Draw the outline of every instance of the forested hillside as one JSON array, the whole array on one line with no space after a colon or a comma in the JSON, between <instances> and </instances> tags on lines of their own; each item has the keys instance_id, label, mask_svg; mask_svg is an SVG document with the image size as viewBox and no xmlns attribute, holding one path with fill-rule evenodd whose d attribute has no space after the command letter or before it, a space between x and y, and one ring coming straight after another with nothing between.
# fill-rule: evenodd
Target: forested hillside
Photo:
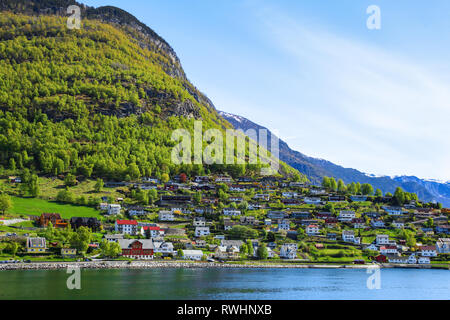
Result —
<instances>
[{"instance_id":1,"label":"forested hillside","mask_svg":"<svg viewBox=\"0 0 450 320\"><path fill-rule=\"evenodd\" d=\"M80 29L70 29L66 27L67 17L47 13L61 12L59 7L44 8L49 3L73 3L73 1L2 1L0 21L0 166L9 173L28 168L39 173L53 175L70 172L88 177L99 176L111 179L135 179L141 176L160 176L164 173L171 175L176 173L201 174L209 172L227 172L234 175L256 173L261 165L245 166L178 166L171 163L170 156L174 143L170 139L172 130L182 128L192 129L194 119L203 119L203 129L214 128L224 129L232 126L219 116L211 102L188 81L175 54L168 44L147 27L142 25L133 17L120 9L109 7L95 9L83 7L85 16ZM294 173L292 169L282 163L282 173Z\"/></svg>"}]
</instances>

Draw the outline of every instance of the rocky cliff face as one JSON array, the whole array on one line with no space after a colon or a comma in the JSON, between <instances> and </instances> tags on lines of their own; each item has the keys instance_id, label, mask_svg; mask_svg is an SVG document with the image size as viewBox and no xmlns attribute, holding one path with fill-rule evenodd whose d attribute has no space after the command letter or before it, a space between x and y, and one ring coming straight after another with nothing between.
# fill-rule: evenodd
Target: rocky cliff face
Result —
<instances>
[{"instance_id":1,"label":"rocky cliff face","mask_svg":"<svg viewBox=\"0 0 450 320\"><path fill-rule=\"evenodd\" d=\"M131 14L121 9L111 6L97 7L99 8L90 7L73 0L2 0L0 3L0 11L11 11L9 12L31 15L56 15L64 17L68 17L67 8L71 5L76 5L80 7L81 11L81 19L90 19L99 20L106 23L122 27L122 30L126 31L130 37L134 39L141 47L157 53L166 58L159 61L159 63L166 74L181 81L187 92L200 104L206 107L208 111L217 114L215 107L212 102L191 83L188 80L177 55L171 46L153 30L141 22ZM149 100L143 102L143 108L139 108L133 104L127 103L123 103L117 108L104 108L100 111L104 114L115 115L120 117L144 112L148 106L157 104L163 108L163 114L168 116L173 115L189 117L200 118L200 110L189 100L181 100L166 92L149 88L145 90L149 96ZM61 115L56 115L55 119L61 118Z\"/></svg>"}]
</instances>

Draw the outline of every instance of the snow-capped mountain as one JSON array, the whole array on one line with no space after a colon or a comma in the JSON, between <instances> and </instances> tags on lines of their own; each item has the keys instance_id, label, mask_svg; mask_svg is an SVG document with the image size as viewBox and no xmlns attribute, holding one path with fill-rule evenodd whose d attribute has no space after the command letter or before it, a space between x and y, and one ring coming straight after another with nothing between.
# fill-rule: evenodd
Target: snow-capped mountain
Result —
<instances>
[{"instance_id":1,"label":"snow-capped mountain","mask_svg":"<svg viewBox=\"0 0 450 320\"><path fill-rule=\"evenodd\" d=\"M412 176L400 176L392 177L365 173L352 168L345 168L323 159L313 158L291 149L285 141L279 139L279 155L280 159L306 175L313 183L320 184L324 175L338 179L342 179L346 184L353 182L370 183L375 189L380 188L384 193L389 192L393 193L397 187L402 187L405 191L417 193L420 199L431 202L432 201L440 202L445 206L450 207L450 182L441 182L429 179L422 179ZM254 129L258 132L259 129L267 129L269 134L268 141L269 149L270 147L270 130L243 117L225 112L219 111L219 114L229 122L237 129L247 130Z\"/></svg>"}]
</instances>

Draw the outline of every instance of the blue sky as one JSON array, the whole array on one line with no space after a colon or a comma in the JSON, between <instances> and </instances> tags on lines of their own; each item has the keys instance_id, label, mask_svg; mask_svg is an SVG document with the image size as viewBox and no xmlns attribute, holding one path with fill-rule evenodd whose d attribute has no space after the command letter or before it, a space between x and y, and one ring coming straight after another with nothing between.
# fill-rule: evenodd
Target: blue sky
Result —
<instances>
[{"instance_id":1,"label":"blue sky","mask_svg":"<svg viewBox=\"0 0 450 320\"><path fill-rule=\"evenodd\" d=\"M213 101L217 109L241 115L278 133L292 148L311 156L326 159L340 165L379 175L415 175L422 178L450 180L450 2L445 0L424 1L340 0L305 1L295 0L164 0L89 0L81 2L92 6L113 5L128 11L157 32L175 49L190 80ZM381 30L369 30L366 26L368 5L378 5L381 11Z\"/></svg>"}]
</instances>

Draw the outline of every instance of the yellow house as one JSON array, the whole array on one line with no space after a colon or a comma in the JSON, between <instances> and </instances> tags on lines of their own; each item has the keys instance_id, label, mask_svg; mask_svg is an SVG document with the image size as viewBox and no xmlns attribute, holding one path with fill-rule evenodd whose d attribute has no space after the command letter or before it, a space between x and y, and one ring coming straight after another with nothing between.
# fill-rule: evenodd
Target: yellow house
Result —
<instances>
[{"instance_id":1,"label":"yellow house","mask_svg":"<svg viewBox=\"0 0 450 320\"><path fill-rule=\"evenodd\" d=\"M27 253L45 253L47 249L46 244L46 239L41 237L29 237L28 236L26 245Z\"/></svg>"},{"instance_id":2,"label":"yellow house","mask_svg":"<svg viewBox=\"0 0 450 320\"><path fill-rule=\"evenodd\" d=\"M62 248L61 251L61 256L64 258L74 258L76 255L77 250L76 249L68 248Z\"/></svg>"}]
</instances>

